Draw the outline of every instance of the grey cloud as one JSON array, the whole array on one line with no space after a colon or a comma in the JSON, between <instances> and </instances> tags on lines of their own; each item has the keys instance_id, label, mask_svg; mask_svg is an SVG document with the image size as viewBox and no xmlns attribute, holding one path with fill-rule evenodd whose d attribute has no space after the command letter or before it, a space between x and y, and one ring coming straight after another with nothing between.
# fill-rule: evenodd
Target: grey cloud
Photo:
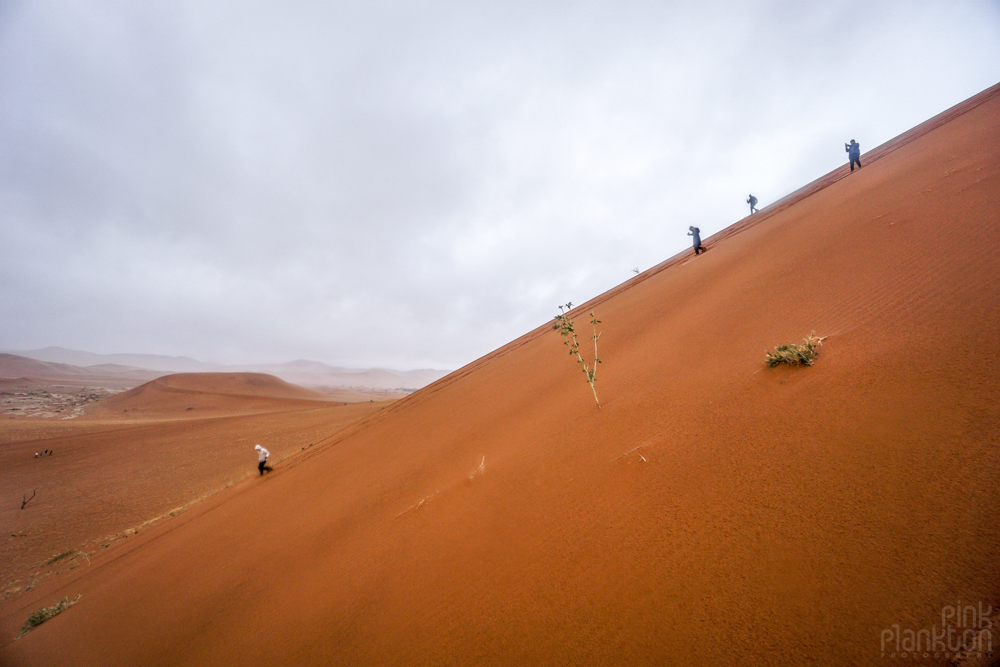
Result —
<instances>
[{"instance_id":1,"label":"grey cloud","mask_svg":"<svg viewBox=\"0 0 1000 667\"><path fill-rule=\"evenodd\" d=\"M457 367L547 320L558 303L593 296L685 247L688 223L709 234L742 217L749 190L765 204L842 163L838 144L853 136L866 150L997 81L1000 15L994 2L948 2L873 2L806 4L794 2L623 3L291 3L15 3L0 7L0 284L0 347L11 349L58 345L102 352L129 351L184 355L222 362L278 361L304 356L343 365Z\"/></svg>"}]
</instances>

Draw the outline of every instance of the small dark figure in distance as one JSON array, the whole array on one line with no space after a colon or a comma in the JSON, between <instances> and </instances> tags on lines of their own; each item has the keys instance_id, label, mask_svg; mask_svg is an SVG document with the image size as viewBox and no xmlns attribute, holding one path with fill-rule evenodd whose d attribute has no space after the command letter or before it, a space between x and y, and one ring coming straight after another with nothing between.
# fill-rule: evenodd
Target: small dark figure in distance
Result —
<instances>
[{"instance_id":1,"label":"small dark figure in distance","mask_svg":"<svg viewBox=\"0 0 1000 667\"><path fill-rule=\"evenodd\" d=\"M699 227L689 226L689 230L688 235L693 237L693 245L696 255L705 250L701 243L700 231Z\"/></svg>"},{"instance_id":2,"label":"small dark figure in distance","mask_svg":"<svg viewBox=\"0 0 1000 667\"><path fill-rule=\"evenodd\" d=\"M861 167L860 154L860 146L853 138L849 144L845 144L845 150L848 154L850 162L851 171L854 172L855 162L860 170Z\"/></svg>"},{"instance_id":3,"label":"small dark figure in distance","mask_svg":"<svg viewBox=\"0 0 1000 667\"><path fill-rule=\"evenodd\" d=\"M751 215L757 212L756 206L758 202L757 198L751 194L750 194L747 202L750 206L750 211Z\"/></svg>"},{"instance_id":4,"label":"small dark figure in distance","mask_svg":"<svg viewBox=\"0 0 1000 667\"><path fill-rule=\"evenodd\" d=\"M261 477L266 472L272 471L272 468L266 465L269 455L269 451L267 450L258 443L255 447L259 460L258 467Z\"/></svg>"}]
</instances>

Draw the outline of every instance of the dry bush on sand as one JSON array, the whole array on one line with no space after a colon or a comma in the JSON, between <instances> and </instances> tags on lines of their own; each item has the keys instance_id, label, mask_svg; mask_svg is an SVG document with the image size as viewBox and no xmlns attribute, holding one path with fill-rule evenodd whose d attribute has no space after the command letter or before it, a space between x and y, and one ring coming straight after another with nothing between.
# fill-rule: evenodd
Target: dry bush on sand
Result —
<instances>
[{"instance_id":1,"label":"dry bush on sand","mask_svg":"<svg viewBox=\"0 0 1000 667\"><path fill-rule=\"evenodd\" d=\"M818 337L814 330L810 335L804 338L802 344L790 344L777 346L774 353L766 352L765 362L768 367L772 367L782 364L811 366L819 353L817 349L827 337Z\"/></svg>"},{"instance_id":2,"label":"dry bush on sand","mask_svg":"<svg viewBox=\"0 0 1000 667\"><path fill-rule=\"evenodd\" d=\"M71 599L67 597L62 598L56 605L45 607L33 613L25 623L17 637L18 638L50 619L57 615L77 602L81 596L78 594L75 598Z\"/></svg>"}]
</instances>

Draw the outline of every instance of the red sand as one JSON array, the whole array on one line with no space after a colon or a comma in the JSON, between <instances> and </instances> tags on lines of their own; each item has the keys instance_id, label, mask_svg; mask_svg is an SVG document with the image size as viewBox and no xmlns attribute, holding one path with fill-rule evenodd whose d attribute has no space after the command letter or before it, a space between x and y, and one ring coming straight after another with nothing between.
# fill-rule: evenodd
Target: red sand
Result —
<instances>
[{"instance_id":1,"label":"red sand","mask_svg":"<svg viewBox=\"0 0 1000 667\"><path fill-rule=\"evenodd\" d=\"M73 420L4 417L0 422L0 498L0 590L7 599L40 578L87 563L96 552L147 529L149 522L185 508L190 503L258 473L254 443L264 443L276 463L320 441L389 403L335 402L265 374L223 374L186 374L162 378L87 407L87 415ZM76 554L45 566L53 556L75 550ZM53 449L54 455L36 460L33 452ZM35 490L35 496L22 512L21 501Z\"/></svg>"},{"instance_id":2,"label":"red sand","mask_svg":"<svg viewBox=\"0 0 1000 667\"><path fill-rule=\"evenodd\" d=\"M311 401L328 400L324 395L286 382L270 375L255 373L184 373L162 377L103 401L89 411L97 417L119 416L140 419L201 417L209 415L265 411L289 400Z\"/></svg>"},{"instance_id":3,"label":"red sand","mask_svg":"<svg viewBox=\"0 0 1000 667\"><path fill-rule=\"evenodd\" d=\"M695 259L688 253L594 301L601 325L600 411L557 334L543 327L286 462L274 474L230 488L102 557L5 604L0 617L1 660L18 665L571 664L881 664L880 632L893 626L929 629L949 603L1000 603L1000 270L1000 86L941 126L927 126L853 175L834 178L795 201L707 241L712 251ZM764 351L813 331L828 338L814 367L764 369ZM15 642L11 640L32 610L81 593L80 603Z\"/></svg>"}]
</instances>

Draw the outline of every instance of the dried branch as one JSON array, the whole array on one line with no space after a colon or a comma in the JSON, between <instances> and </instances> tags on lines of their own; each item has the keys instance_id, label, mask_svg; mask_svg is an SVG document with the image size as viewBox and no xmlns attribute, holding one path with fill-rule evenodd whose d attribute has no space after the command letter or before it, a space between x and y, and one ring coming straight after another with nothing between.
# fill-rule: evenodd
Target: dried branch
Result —
<instances>
[{"instance_id":1,"label":"dried branch","mask_svg":"<svg viewBox=\"0 0 1000 667\"><path fill-rule=\"evenodd\" d=\"M37 490L36 488L33 492L31 497L27 497L26 494L24 494L21 507L22 511L24 509L28 502L35 497Z\"/></svg>"}]
</instances>

